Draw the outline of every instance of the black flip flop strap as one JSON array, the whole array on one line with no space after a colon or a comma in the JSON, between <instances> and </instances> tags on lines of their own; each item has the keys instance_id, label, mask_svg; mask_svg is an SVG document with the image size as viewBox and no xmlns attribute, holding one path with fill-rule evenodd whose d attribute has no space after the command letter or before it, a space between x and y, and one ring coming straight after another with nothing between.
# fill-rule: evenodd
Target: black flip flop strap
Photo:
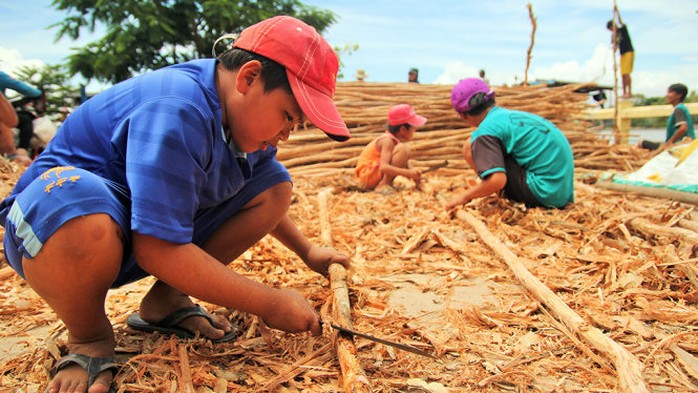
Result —
<instances>
[{"instance_id":1,"label":"black flip flop strap","mask_svg":"<svg viewBox=\"0 0 698 393\"><path fill-rule=\"evenodd\" d=\"M169 315L156 324L159 326L164 327L179 327L179 324L185 319L192 317L202 317L208 320L213 327L213 322L212 318L209 314L205 312L201 306L197 305L192 307L183 308Z\"/></svg>"},{"instance_id":2,"label":"black flip flop strap","mask_svg":"<svg viewBox=\"0 0 698 393\"><path fill-rule=\"evenodd\" d=\"M81 354L70 354L60 359L56 365L53 374L54 375L63 369L73 364L76 364L86 370L88 374L88 387L92 385L99 374L104 371L110 370L114 376L118 369L118 367L113 358L96 358Z\"/></svg>"}]
</instances>

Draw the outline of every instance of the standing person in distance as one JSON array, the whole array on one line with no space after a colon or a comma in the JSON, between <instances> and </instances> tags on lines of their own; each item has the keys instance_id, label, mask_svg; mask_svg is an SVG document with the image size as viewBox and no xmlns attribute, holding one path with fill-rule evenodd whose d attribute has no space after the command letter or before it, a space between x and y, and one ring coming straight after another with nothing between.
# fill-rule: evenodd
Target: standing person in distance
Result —
<instances>
[{"instance_id":1,"label":"standing person in distance","mask_svg":"<svg viewBox=\"0 0 698 393\"><path fill-rule=\"evenodd\" d=\"M408 83L415 83L419 84L419 70L416 68L410 68L409 72L408 73Z\"/></svg>"},{"instance_id":2,"label":"standing person in distance","mask_svg":"<svg viewBox=\"0 0 698 393\"><path fill-rule=\"evenodd\" d=\"M633 70L634 62L634 49L627 26L622 20L617 6L614 6L614 19L608 21L607 25L607 29L613 32L615 27L615 36L612 36L612 43L618 46L621 57L620 60L620 68L622 80L623 98L632 98L632 83L631 74ZM617 17L617 25L616 22L616 15Z\"/></svg>"}]
</instances>

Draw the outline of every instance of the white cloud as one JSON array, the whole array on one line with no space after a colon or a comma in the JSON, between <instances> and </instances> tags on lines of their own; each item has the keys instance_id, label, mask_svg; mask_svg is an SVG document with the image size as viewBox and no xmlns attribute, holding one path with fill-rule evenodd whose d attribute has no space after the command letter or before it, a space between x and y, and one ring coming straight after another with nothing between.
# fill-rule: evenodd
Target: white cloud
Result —
<instances>
[{"instance_id":1,"label":"white cloud","mask_svg":"<svg viewBox=\"0 0 698 393\"><path fill-rule=\"evenodd\" d=\"M477 77L479 69L477 69L460 61L452 61L447 63L443 73L438 76L433 83L438 84L444 84L453 85L462 79L472 77Z\"/></svg>"},{"instance_id":2,"label":"white cloud","mask_svg":"<svg viewBox=\"0 0 698 393\"><path fill-rule=\"evenodd\" d=\"M613 87L615 83L614 77L614 62L610 47L602 44L598 44L589 58L581 63L572 60L568 61L556 62L548 66L538 66L532 65L529 71L529 82L539 79L573 82L593 82L602 86ZM693 66L689 65L674 65L667 63L665 67L657 70L640 68L636 59L635 68L632 74L633 91L648 97L664 96L668 86L674 83L685 83L692 91L698 84L698 77ZM459 80L466 77L476 77L479 69L460 61L448 61L433 83L442 84L454 84ZM486 74L492 85L510 85L523 82L523 72L519 75L514 76L510 72L494 69ZM620 88L620 75L618 75L618 87ZM618 58L615 67L619 68Z\"/></svg>"},{"instance_id":3,"label":"white cloud","mask_svg":"<svg viewBox=\"0 0 698 393\"><path fill-rule=\"evenodd\" d=\"M15 77L15 73L23 66L41 68L46 64L42 61L37 59L24 59L19 51L15 49L7 49L0 46L0 69L12 76Z\"/></svg>"}]
</instances>

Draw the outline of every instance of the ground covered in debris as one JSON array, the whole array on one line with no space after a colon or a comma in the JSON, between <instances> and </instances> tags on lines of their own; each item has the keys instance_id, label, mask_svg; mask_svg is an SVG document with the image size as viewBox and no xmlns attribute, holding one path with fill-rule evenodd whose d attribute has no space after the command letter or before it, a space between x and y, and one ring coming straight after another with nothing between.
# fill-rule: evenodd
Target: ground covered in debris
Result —
<instances>
[{"instance_id":1,"label":"ground covered in debris","mask_svg":"<svg viewBox=\"0 0 698 393\"><path fill-rule=\"evenodd\" d=\"M618 375L611 362L582 340L523 287L503 262L466 223L443 211L441 198L463 187L467 169L431 173L422 192L403 182L401 191L389 196L343 189L341 184L352 184L351 176L339 174L323 178L296 178L296 195L292 215L307 235L318 242L317 191L332 186L330 205L333 246L352 256L349 285L354 327L361 331L418 347L441 357L438 361L357 338L357 358L375 391L409 391L411 384L435 382L452 391L498 392L503 391L614 391ZM576 204L564 210L529 209L491 197L467 205L466 210L484 223L503 244L523 260L528 269L589 323L626 348L641 362L645 379L655 391L687 392L696 390L695 358L698 348L696 281L687 272L695 271L695 233L684 227L693 225L693 207L662 200L616 194L578 183ZM342 377L329 331L320 337L272 332L271 338L261 336L254 317L231 313L245 333L235 343L214 345L202 340L182 341L169 337L136 333L125 326L125 318L136 309L150 279L112 292L107 307L116 330L119 360L125 364L117 378L121 391L136 392L175 391L340 391ZM48 370L56 360L65 339L63 326L37 296L5 266L1 284L3 355L0 361L1 385L29 392L44 389ZM296 288L326 315L332 294L326 279L306 269L302 263L274 239L266 238L230 267L270 286ZM650 224L676 230L661 235L654 233Z\"/></svg>"},{"instance_id":2,"label":"ground covered in debris","mask_svg":"<svg viewBox=\"0 0 698 393\"><path fill-rule=\"evenodd\" d=\"M452 150L436 156L430 146L415 162L424 166L446 157L448 166L426 174L423 190L416 190L410 182L398 180L397 191L389 196L357 189L347 156L335 151L334 164L291 165L295 192L290 214L309 239L321 243L319 192L327 189L332 245L352 257L348 283L354 329L422 349L440 358L431 359L356 337L356 357L374 392L618 392L624 370L610 353L585 336L592 329L630 354L644 383L654 392L690 392L698 390L698 270L696 266L698 219L694 205L607 190L593 186L602 170L587 164L576 169L576 203L562 210L532 209L492 196L471 202L462 209L471 221L443 210L444 201L474 181L474 174L457 155L463 131L436 135ZM261 329L256 317L202 303L206 308L237 321L242 334L234 343L214 344L204 340L183 340L133 331L124 325L127 316L136 310L151 278L110 292L106 308L117 336L117 358L123 366L116 377L120 392L211 392L266 391L291 392L343 391L343 380L331 330L318 337ZM64 348L66 331L54 314L4 262L0 266L0 388L20 392L43 391L48 381L48 372ZM274 239L267 236L229 267L266 285L298 289L327 321L331 318L332 291L327 279L307 269L300 260ZM573 145L578 161L612 166L620 170L637 167L626 148L594 149L583 155L577 154L592 143L585 139ZM583 327L567 323L567 319L512 271L511 256L584 321ZM7 195L21 169L3 162L1 196ZM472 219L485 226L476 231Z\"/></svg>"}]
</instances>

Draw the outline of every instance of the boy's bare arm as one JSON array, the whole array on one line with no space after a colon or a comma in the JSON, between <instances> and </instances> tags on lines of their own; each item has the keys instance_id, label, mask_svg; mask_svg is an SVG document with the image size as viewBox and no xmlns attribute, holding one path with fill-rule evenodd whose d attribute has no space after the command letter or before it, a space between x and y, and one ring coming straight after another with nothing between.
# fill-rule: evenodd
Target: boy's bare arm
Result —
<instances>
[{"instance_id":1,"label":"boy's bare arm","mask_svg":"<svg viewBox=\"0 0 698 393\"><path fill-rule=\"evenodd\" d=\"M392 176L401 176L416 180L419 180L421 176L421 170L414 168L401 168L391 164L393 151L397 145L392 139L385 138L377 142L377 147L381 149L380 159L381 157L380 167L380 171L385 174Z\"/></svg>"},{"instance_id":2,"label":"boy's bare arm","mask_svg":"<svg viewBox=\"0 0 698 393\"><path fill-rule=\"evenodd\" d=\"M339 263L349 269L349 258L345 255L334 250L315 246L307 239L288 215L285 215L275 229L270 233L301 258L308 267L321 274L327 275L327 270L330 264L335 263Z\"/></svg>"},{"instance_id":3,"label":"boy's bare arm","mask_svg":"<svg viewBox=\"0 0 698 393\"><path fill-rule=\"evenodd\" d=\"M492 194L500 191L506 185L507 179L506 173L502 172L495 172L490 175L480 183L470 188L463 194L451 200L446 206L446 210L450 210L454 208L467 203L474 199Z\"/></svg>"},{"instance_id":4,"label":"boy's bare arm","mask_svg":"<svg viewBox=\"0 0 698 393\"><path fill-rule=\"evenodd\" d=\"M242 276L218 261L194 244L176 244L134 232L133 241L134 254L143 269L165 283L190 296L215 304L251 313L260 316L269 326L289 332L297 332L310 330L315 334L319 334L320 330L315 312L301 295L291 290L273 288Z\"/></svg>"},{"instance_id":5,"label":"boy's bare arm","mask_svg":"<svg viewBox=\"0 0 698 393\"><path fill-rule=\"evenodd\" d=\"M687 123L683 123L678 126L678 127L674 134L667 142L666 140L666 145L672 145L682 138L683 138L688 129Z\"/></svg>"},{"instance_id":6,"label":"boy's bare arm","mask_svg":"<svg viewBox=\"0 0 698 393\"><path fill-rule=\"evenodd\" d=\"M16 126L18 122L18 118L16 113L12 105L8 99L4 95L0 94L0 122L4 123L7 127L12 128Z\"/></svg>"}]
</instances>

